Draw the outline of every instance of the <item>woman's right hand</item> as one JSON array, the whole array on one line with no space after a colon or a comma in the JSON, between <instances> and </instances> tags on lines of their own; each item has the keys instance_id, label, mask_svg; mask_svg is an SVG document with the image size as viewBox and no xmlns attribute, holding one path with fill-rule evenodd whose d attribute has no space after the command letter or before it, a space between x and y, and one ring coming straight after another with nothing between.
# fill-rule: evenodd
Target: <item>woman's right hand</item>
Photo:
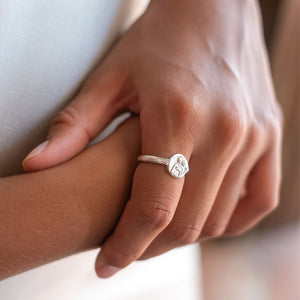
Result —
<instances>
[{"instance_id":1,"label":"woman's right hand","mask_svg":"<svg viewBox=\"0 0 300 300\"><path fill-rule=\"evenodd\" d=\"M61 163L81 151L90 139L94 137L113 116L121 111L128 110L140 115L142 153L168 158L176 153L182 153L189 159L190 171L185 178L175 179L168 175L163 166L140 162L135 172L130 198L113 233L105 242L97 263L98 275L107 277L139 258L155 256L179 246L214 237L245 232L278 205L281 170L280 162L282 122L279 108L276 102L266 53L263 40L259 12L255 1L229 0L152 0L146 12L119 41L105 59L86 81L77 97L55 119L49 132L49 144L42 153L24 161L24 167L28 170L37 170Z\"/></svg>"}]
</instances>

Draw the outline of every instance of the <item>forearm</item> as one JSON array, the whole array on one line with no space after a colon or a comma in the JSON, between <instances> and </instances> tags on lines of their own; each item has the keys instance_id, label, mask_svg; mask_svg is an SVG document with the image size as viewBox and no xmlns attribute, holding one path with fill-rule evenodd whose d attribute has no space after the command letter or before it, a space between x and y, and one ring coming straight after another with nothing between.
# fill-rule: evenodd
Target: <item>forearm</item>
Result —
<instances>
[{"instance_id":1,"label":"forearm","mask_svg":"<svg viewBox=\"0 0 300 300\"><path fill-rule=\"evenodd\" d=\"M113 228L128 196L132 177L139 149L138 126L137 121L130 120L120 127L114 134L104 141L86 150L73 159L57 167L39 172L4 178L0 178L0 279L1 279L51 261L82 251L100 246L102 242Z\"/></svg>"}]
</instances>

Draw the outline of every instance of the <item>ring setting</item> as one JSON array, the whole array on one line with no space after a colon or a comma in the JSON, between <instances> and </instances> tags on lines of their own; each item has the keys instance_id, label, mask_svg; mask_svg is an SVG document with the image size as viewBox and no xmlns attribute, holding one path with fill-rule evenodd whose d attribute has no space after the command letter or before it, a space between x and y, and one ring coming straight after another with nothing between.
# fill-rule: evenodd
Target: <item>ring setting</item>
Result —
<instances>
[{"instance_id":1,"label":"ring setting","mask_svg":"<svg viewBox=\"0 0 300 300\"><path fill-rule=\"evenodd\" d=\"M138 161L143 162L155 163L160 164L166 165L168 173L173 177L176 178L180 178L184 177L189 170L189 167L187 159L181 154L175 154L168 159L150 155L141 155L138 157Z\"/></svg>"}]
</instances>

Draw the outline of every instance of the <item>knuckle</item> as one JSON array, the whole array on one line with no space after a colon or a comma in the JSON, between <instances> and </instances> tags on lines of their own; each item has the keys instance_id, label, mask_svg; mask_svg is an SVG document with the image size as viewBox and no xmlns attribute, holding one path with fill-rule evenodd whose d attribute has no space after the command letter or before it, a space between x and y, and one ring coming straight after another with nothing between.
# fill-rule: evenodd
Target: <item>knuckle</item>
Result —
<instances>
[{"instance_id":1,"label":"knuckle","mask_svg":"<svg viewBox=\"0 0 300 300\"><path fill-rule=\"evenodd\" d=\"M273 211L278 207L279 203L279 197L275 195L271 195L271 196L266 197L261 201L257 204L258 208L261 213L269 213Z\"/></svg>"},{"instance_id":2,"label":"knuckle","mask_svg":"<svg viewBox=\"0 0 300 300\"><path fill-rule=\"evenodd\" d=\"M205 225L205 226L202 232L202 235L205 237L215 238L221 236L224 232L226 228L226 224L224 224L220 222L212 222L210 223Z\"/></svg>"},{"instance_id":3,"label":"knuckle","mask_svg":"<svg viewBox=\"0 0 300 300\"><path fill-rule=\"evenodd\" d=\"M190 244L195 243L199 237L200 233L200 229L196 226L186 226L179 229L177 228L173 230L169 233L170 239L178 245L182 246Z\"/></svg>"},{"instance_id":4,"label":"knuckle","mask_svg":"<svg viewBox=\"0 0 300 300\"><path fill-rule=\"evenodd\" d=\"M192 128L201 118L199 117L200 111L195 104L197 102L191 100L188 96L183 93L176 92L171 95L166 96L164 100L159 103L162 105L162 110L166 110L166 115L172 116L172 124L175 128L173 129L180 131Z\"/></svg>"},{"instance_id":5,"label":"knuckle","mask_svg":"<svg viewBox=\"0 0 300 300\"><path fill-rule=\"evenodd\" d=\"M269 127L270 137L272 142L276 143L276 142L282 134L282 125L279 120L275 119L274 119L270 121Z\"/></svg>"},{"instance_id":6,"label":"knuckle","mask_svg":"<svg viewBox=\"0 0 300 300\"><path fill-rule=\"evenodd\" d=\"M166 204L163 204L159 202L155 201L149 201L148 204L143 207L140 211L138 215L139 222L145 226L146 226L154 230L157 229L161 228L165 228L171 221L173 216L173 212L171 208Z\"/></svg>"},{"instance_id":7,"label":"knuckle","mask_svg":"<svg viewBox=\"0 0 300 300\"><path fill-rule=\"evenodd\" d=\"M272 111L269 110L265 112L259 117L259 122L261 125L271 143L275 143L279 140L282 135L283 127L283 120L279 113Z\"/></svg>"},{"instance_id":8,"label":"knuckle","mask_svg":"<svg viewBox=\"0 0 300 300\"><path fill-rule=\"evenodd\" d=\"M76 126L80 120L80 114L77 109L72 105L68 105L70 106L65 107L62 111L58 112L56 116L52 122L52 126L56 125L60 125L63 124L69 126Z\"/></svg>"},{"instance_id":9,"label":"knuckle","mask_svg":"<svg viewBox=\"0 0 300 300\"><path fill-rule=\"evenodd\" d=\"M72 128L76 128L79 129L88 140L91 140L93 136L92 132L91 132L85 124L80 112L77 107L73 104L72 103L59 112L57 114L54 119L51 123L51 127L54 128L64 126Z\"/></svg>"},{"instance_id":10,"label":"knuckle","mask_svg":"<svg viewBox=\"0 0 300 300\"><path fill-rule=\"evenodd\" d=\"M247 144L249 150L254 148L258 148L264 140L264 132L257 122L253 122L250 127L249 129L249 133L247 138L248 140L248 146Z\"/></svg>"},{"instance_id":11,"label":"knuckle","mask_svg":"<svg viewBox=\"0 0 300 300\"><path fill-rule=\"evenodd\" d=\"M184 97L175 97L173 100L173 105L176 117L181 121L184 123L182 124L189 124L190 120L196 116L198 112L193 104L194 103L190 101L183 96Z\"/></svg>"},{"instance_id":12,"label":"knuckle","mask_svg":"<svg viewBox=\"0 0 300 300\"><path fill-rule=\"evenodd\" d=\"M235 144L243 139L246 129L246 117L236 109L230 109L232 110L225 109L225 110L221 112L218 120L219 124L218 128L220 129L222 136L222 142L226 145L230 146L234 144L234 146Z\"/></svg>"}]
</instances>

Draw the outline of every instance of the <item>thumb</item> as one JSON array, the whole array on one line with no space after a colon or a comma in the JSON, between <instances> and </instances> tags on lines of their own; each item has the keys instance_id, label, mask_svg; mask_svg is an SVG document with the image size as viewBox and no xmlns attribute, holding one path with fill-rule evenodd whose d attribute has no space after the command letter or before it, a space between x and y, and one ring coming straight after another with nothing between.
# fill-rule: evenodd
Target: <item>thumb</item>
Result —
<instances>
[{"instance_id":1,"label":"thumb","mask_svg":"<svg viewBox=\"0 0 300 300\"><path fill-rule=\"evenodd\" d=\"M112 83L107 80L102 80L102 82L98 82L92 86L89 83L89 90L83 88L73 101L56 115L54 119L51 123L46 141L39 145L29 153L22 163L24 170L28 172L40 170L55 166L71 158L83 150L90 140L92 140L109 122L120 110L117 106L112 104L113 100L117 98L119 90L116 86L116 80Z\"/></svg>"}]
</instances>

